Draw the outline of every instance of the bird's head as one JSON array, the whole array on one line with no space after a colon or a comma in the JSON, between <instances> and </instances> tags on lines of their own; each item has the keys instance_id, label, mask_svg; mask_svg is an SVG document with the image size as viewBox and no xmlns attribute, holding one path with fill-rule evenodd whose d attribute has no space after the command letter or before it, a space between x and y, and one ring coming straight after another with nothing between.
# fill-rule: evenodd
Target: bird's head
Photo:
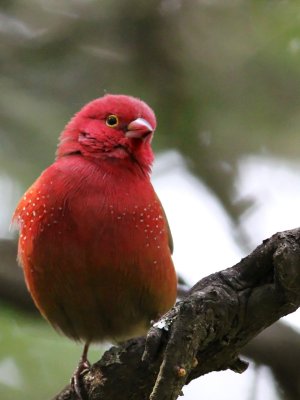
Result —
<instances>
[{"instance_id":1,"label":"bird's head","mask_svg":"<svg viewBox=\"0 0 300 400\"><path fill-rule=\"evenodd\" d=\"M149 172L153 159L153 153L151 147L151 141L156 125L156 119L153 111L148 105L139 99L124 95L105 95L104 97L96 99L87 104L70 120L60 137L57 153L57 158L77 154L95 161L102 159L111 160L125 160L129 162L138 163L143 170Z\"/></svg>"}]
</instances>

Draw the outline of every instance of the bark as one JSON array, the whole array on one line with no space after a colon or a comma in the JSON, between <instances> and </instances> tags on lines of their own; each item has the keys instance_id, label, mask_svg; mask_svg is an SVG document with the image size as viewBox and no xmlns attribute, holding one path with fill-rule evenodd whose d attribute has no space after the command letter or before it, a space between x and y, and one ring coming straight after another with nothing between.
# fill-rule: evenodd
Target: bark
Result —
<instances>
[{"instance_id":1,"label":"bark","mask_svg":"<svg viewBox=\"0 0 300 400\"><path fill-rule=\"evenodd\" d=\"M239 373L246 371L247 364L239 358L239 354L250 340L281 317L295 311L300 305L300 229L278 233L266 240L253 252L233 267L208 276L200 281L157 323L150 329L147 338L139 338L130 340L117 347L113 347L104 354L101 360L84 373L82 380L87 399L174 400L180 395L182 387L198 377L210 372L230 369ZM68 400L77 399L72 387L67 386L54 400Z\"/></svg>"}]
</instances>

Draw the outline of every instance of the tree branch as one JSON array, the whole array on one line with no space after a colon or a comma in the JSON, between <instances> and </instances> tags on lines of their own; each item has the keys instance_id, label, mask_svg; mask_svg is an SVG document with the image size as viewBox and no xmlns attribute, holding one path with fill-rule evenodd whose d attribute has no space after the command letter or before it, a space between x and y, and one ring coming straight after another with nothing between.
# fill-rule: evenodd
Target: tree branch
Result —
<instances>
[{"instance_id":1,"label":"tree branch","mask_svg":"<svg viewBox=\"0 0 300 400\"><path fill-rule=\"evenodd\" d=\"M187 297L178 302L163 318L150 329L147 338L139 338L130 340L117 347L113 347L104 354L101 360L93 365L83 378L88 399L174 400L178 397L183 386L196 378L209 372L230 369L241 374L248 365L239 359L239 353L245 344L264 329L283 316L296 310L300 304L300 228L276 234L259 246L248 256L233 267L208 276L197 283L190 291ZM77 398L69 385L54 400L70 400Z\"/></svg>"}]
</instances>

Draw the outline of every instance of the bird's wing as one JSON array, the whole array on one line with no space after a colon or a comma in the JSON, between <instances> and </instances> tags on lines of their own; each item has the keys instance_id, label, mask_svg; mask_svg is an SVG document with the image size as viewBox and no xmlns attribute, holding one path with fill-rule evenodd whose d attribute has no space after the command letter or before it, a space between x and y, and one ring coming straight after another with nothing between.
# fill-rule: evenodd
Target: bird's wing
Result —
<instances>
[{"instance_id":1,"label":"bird's wing","mask_svg":"<svg viewBox=\"0 0 300 400\"><path fill-rule=\"evenodd\" d=\"M157 195L156 196L158 201L161 207L163 214L163 215L166 225L168 233L168 243L171 254L173 254L174 246L173 240L170 228L166 214L164 209Z\"/></svg>"},{"instance_id":2,"label":"bird's wing","mask_svg":"<svg viewBox=\"0 0 300 400\"><path fill-rule=\"evenodd\" d=\"M174 248L173 238L172 235L168 221L166 214L163 207L162 208L165 219L167 227L168 233L168 243L171 253L172 254L173 254Z\"/></svg>"}]
</instances>

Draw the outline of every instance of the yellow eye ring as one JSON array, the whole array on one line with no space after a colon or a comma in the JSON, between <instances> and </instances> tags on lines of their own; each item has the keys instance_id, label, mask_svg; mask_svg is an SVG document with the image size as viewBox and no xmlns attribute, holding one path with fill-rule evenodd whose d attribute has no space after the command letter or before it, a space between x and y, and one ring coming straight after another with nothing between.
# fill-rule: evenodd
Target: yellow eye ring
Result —
<instances>
[{"instance_id":1,"label":"yellow eye ring","mask_svg":"<svg viewBox=\"0 0 300 400\"><path fill-rule=\"evenodd\" d=\"M113 128L117 126L119 124L119 120L117 116L113 114L109 115L106 119L106 125Z\"/></svg>"}]
</instances>

